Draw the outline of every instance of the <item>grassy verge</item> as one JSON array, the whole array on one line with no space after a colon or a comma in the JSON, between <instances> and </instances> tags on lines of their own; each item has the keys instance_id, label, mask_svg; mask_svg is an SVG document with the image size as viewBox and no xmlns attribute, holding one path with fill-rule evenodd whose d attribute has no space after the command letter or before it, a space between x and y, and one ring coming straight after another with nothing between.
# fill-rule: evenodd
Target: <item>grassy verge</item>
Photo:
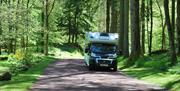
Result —
<instances>
[{"instance_id":1,"label":"grassy verge","mask_svg":"<svg viewBox=\"0 0 180 91\"><path fill-rule=\"evenodd\" d=\"M50 63L55 59L48 57L43 57L43 60L37 65L36 65L25 72L20 73L17 75L13 76L12 80L10 81L4 81L0 82L0 91L26 91L29 87L33 86L32 85L40 75L41 73L42 75L43 70L47 67L49 63ZM0 62L0 66L3 66L0 69L0 70L4 70L8 69L9 65L7 61L3 61L5 62Z\"/></svg>"},{"instance_id":2,"label":"grassy verge","mask_svg":"<svg viewBox=\"0 0 180 91\"><path fill-rule=\"evenodd\" d=\"M10 64L9 63L9 62L2 60L4 61L0 61L0 74L1 74L9 69Z\"/></svg>"},{"instance_id":3,"label":"grassy verge","mask_svg":"<svg viewBox=\"0 0 180 91\"><path fill-rule=\"evenodd\" d=\"M65 45L61 45L58 47L51 47L50 52L49 52L52 56L53 57L63 59L82 59L83 57L82 51L77 48L77 47L72 45L64 44Z\"/></svg>"},{"instance_id":4,"label":"grassy verge","mask_svg":"<svg viewBox=\"0 0 180 91\"><path fill-rule=\"evenodd\" d=\"M35 55L31 57L32 56L25 56L24 58L23 62L27 62L33 64L33 67L30 67L27 71L21 72L16 72L19 74L15 75L15 73L12 78L12 80L8 81L0 81L0 91L27 91L33 84L42 73L45 68L52 62L53 62L54 58L64 59L69 58L73 59L76 58L83 58L81 51L82 50L77 50L79 49L75 46L64 44L66 45L61 45L57 47L51 47L49 51L49 57L42 56L42 54L35 54ZM3 60L5 61L0 61L0 74L7 71L8 69L9 71L12 65L11 62L15 62L16 65L18 65L18 68L21 67L19 68L25 67L22 64L20 65L16 64L22 62L19 60L15 60L14 57L16 58L20 58L24 56L22 54L24 53L20 51L16 53L15 56L7 55L10 59L12 59L11 61ZM27 60L29 61L24 61L24 60L28 59ZM15 70L15 71L18 70L20 69L16 69ZM30 53L30 54L34 54L34 53ZM14 67L17 68L16 66ZM37 65L34 65L35 64Z\"/></svg>"},{"instance_id":5,"label":"grassy verge","mask_svg":"<svg viewBox=\"0 0 180 91\"><path fill-rule=\"evenodd\" d=\"M119 59L119 66L120 70L121 70L127 74L138 79L143 80L147 82L161 86L166 88L172 91L180 91L180 64L177 64L177 65L173 67L169 67L168 65L169 63L168 59L168 55L166 54L163 54L159 55L154 55L150 57L150 56L143 57L137 60L137 61L134 66L128 68L124 68L124 62L128 59L125 59L121 57ZM180 57L178 58L179 60L180 58Z\"/></svg>"}]
</instances>

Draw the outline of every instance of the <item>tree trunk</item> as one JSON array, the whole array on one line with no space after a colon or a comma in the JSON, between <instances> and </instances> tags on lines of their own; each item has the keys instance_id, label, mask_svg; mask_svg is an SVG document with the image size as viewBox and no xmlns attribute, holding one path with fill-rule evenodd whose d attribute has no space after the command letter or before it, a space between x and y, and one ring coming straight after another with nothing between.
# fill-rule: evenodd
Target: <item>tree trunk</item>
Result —
<instances>
[{"instance_id":1,"label":"tree trunk","mask_svg":"<svg viewBox=\"0 0 180 91\"><path fill-rule=\"evenodd\" d=\"M165 36L166 38L165 33L165 25L167 24L164 24L164 20L162 10L158 1L159 0L156 0L156 3L159 9L160 13L161 20L162 34L161 46L161 50L165 50Z\"/></svg>"},{"instance_id":2,"label":"tree trunk","mask_svg":"<svg viewBox=\"0 0 180 91\"><path fill-rule=\"evenodd\" d=\"M24 35L22 35L21 40L21 48L25 49L23 48L25 48L25 42Z\"/></svg>"},{"instance_id":3,"label":"tree trunk","mask_svg":"<svg viewBox=\"0 0 180 91\"><path fill-rule=\"evenodd\" d=\"M2 22L0 20L0 41L2 39L2 32L3 34L2 27ZM0 56L2 53L2 43L0 42ZM2 6L2 0L0 2L0 6ZM0 12L1 14L1 9ZM1 16L0 18L2 18Z\"/></svg>"},{"instance_id":4,"label":"tree trunk","mask_svg":"<svg viewBox=\"0 0 180 91\"><path fill-rule=\"evenodd\" d=\"M48 55L48 36L49 24L48 11L48 6L49 0L45 0L44 3L44 54L47 55Z\"/></svg>"},{"instance_id":5,"label":"tree trunk","mask_svg":"<svg viewBox=\"0 0 180 91\"><path fill-rule=\"evenodd\" d=\"M172 14L171 12L172 16L171 14L172 18L171 16L172 22L172 30L175 37L175 0L172 0Z\"/></svg>"},{"instance_id":6,"label":"tree trunk","mask_svg":"<svg viewBox=\"0 0 180 91\"><path fill-rule=\"evenodd\" d=\"M149 18L150 14L149 5L149 0L146 0L147 5L146 8L147 12L146 19L146 25L147 37L147 45L149 48L149 41L150 43L149 34ZM148 51L149 53L149 49L148 47Z\"/></svg>"},{"instance_id":7,"label":"tree trunk","mask_svg":"<svg viewBox=\"0 0 180 91\"><path fill-rule=\"evenodd\" d=\"M166 48L166 36L165 32L166 24L165 22L162 28L162 39L161 50L165 50Z\"/></svg>"},{"instance_id":8,"label":"tree trunk","mask_svg":"<svg viewBox=\"0 0 180 91\"><path fill-rule=\"evenodd\" d=\"M70 37L71 39L70 35L70 31L68 29L69 34L68 32L68 43L70 43Z\"/></svg>"},{"instance_id":9,"label":"tree trunk","mask_svg":"<svg viewBox=\"0 0 180 91\"><path fill-rule=\"evenodd\" d=\"M139 18L139 0L131 0L130 4L131 18L131 36L132 34L131 39L131 53L129 63L130 64L134 64L134 62L130 62L130 61L134 60L140 56L141 54L140 39L140 33Z\"/></svg>"},{"instance_id":10,"label":"tree trunk","mask_svg":"<svg viewBox=\"0 0 180 91\"><path fill-rule=\"evenodd\" d=\"M123 48L124 44L123 45L124 37L124 0L120 0L120 24L119 37L119 49L121 54L123 52Z\"/></svg>"},{"instance_id":11,"label":"tree trunk","mask_svg":"<svg viewBox=\"0 0 180 91\"><path fill-rule=\"evenodd\" d=\"M151 56L152 48L152 41L153 35L152 37L153 31L152 33L153 29L153 4L152 0L150 0L150 16L151 22L150 29L149 40L150 38L149 43L149 53Z\"/></svg>"},{"instance_id":12,"label":"tree trunk","mask_svg":"<svg viewBox=\"0 0 180 91\"><path fill-rule=\"evenodd\" d=\"M44 6L44 2L46 1L42 1L43 5L43 6L41 14L41 19L42 23L41 21L41 27L42 31L38 31L40 32L40 36L37 42L37 46L40 45L39 48L41 53L44 53L44 11L45 13L44 9L45 11Z\"/></svg>"},{"instance_id":13,"label":"tree trunk","mask_svg":"<svg viewBox=\"0 0 180 91\"><path fill-rule=\"evenodd\" d=\"M110 4L111 0L107 0L106 3L106 32L111 32L109 31L110 21L110 6L111 2Z\"/></svg>"},{"instance_id":14,"label":"tree trunk","mask_svg":"<svg viewBox=\"0 0 180 91\"><path fill-rule=\"evenodd\" d=\"M21 49L22 47L24 51L25 47L25 30L23 28L22 33L23 35L21 37ZM24 0L22 0L21 3L21 9L24 10L25 9L24 6ZM25 18L25 17L21 17L23 21ZM24 12L22 15L23 16L25 16ZM26 23L24 22L23 22L24 24ZM24 26L24 28L25 28L25 27Z\"/></svg>"},{"instance_id":15,"label":"tree trunk","mask_svg":"<svg viewBox=\"0 0 180 91\"><path fill-rule=\"evenodd\" d=\"M142 49L141 47L143 55L145 52L145 0L142 0L141 5L141 20L142 18L141 23L141 32L142 30L141 39L141 43Z\"/></svg>"},{"instance_id":16,"label":"tree trunk","mask_svg":"<svg viewBox=\"0 0 180 91\"><path fill-rule=\"evenodd\" d=\"M11 34L13 29L12 25L12 21L11 17L12 19L11 15L11 11L10 13L11 7L11 0L8 0L8 10L9 8L8 17L8 22L9 26L8 24L9 34ZM9 54L13 52L13 36L9 36L8 47L8 52Z\"/></svg>"},{"instance_id":17,"label":"tree trunk","mask_svg":"<svg viewBox=\"0 0 180 91\"><path fill-rule=\"evenodd\" d=\"M17 46L17 39L18 35L17 37L18 29L18 25L15 25L15 34L14 47L14 54L16 52ZM20 13L16 11L16 24L19 24L19 17L20 15L18 14ZM16 9L19 10L20 6L19 8L20 3L20 0L17 1Z\"/></svg>"},{"instance_id":18,"label":"tree trunk","mask_svg":"<svg viewBox=\"0 0 180 91\"><path fill-rule=\"evenodd\" d=\"M26 37L26 46L25 44L26 50L28 50L29 42L29 38L27 34Z\"/></svg>"},{"instance_id":19,"label":"tree trunk","mask_svg":"<svg viewBox=\"0 0 180 91\"><path fill-rule=\"evenodd\" d=\"M27 9L26 14L26 31L29 31L29 10L28 12L30 0L27 0L26 7L26 11ZM28 33L27 35L26 33L26 41L25 46L27 52L28 49L29 37Z\"/></svg>"},{"instance_id":20,"label":"tree trunk","mask_svg":"<svg viewBox=\"0 0 180 91\"><path fill-rule=\"evenodd\" d=\"M179 27L180 21L180 0L177 0L177 20L176 24L177 32L177 43L178 55L180 55L180 25Z\"/></svg>"},{"instance_id":21,"label":"tree trunk","mask_svg":"<svg viewBox=\"0 0 180 91\"><path fill-rule=\"evenodd\" d=\"M70 11L68 14L68 43L71 43L70 39L71 41L71 24L72 26L71 22Z\"/></svg>"},{"instance_id":22,"label":"tree trunk","mask_svg":"<svg viewBox=\"0 0 180 91\"><path fill-rule=\"evenodd\" d=\"M72 43L74 43L74 40L75 36L73 32L72 37Z\"/></svg>"},{"instance_id":23,"label":"tree trunk","mask_svg":"<svg viewBox=\"0 0 180 91\"><path fill-rule=\"evenodd\" d=\"M0 55L2 55L2 45L0 45Z\"/></svg>"},{"instance_id":24,"label":"tree trunk","mask_svg":"<svg viewBox=\"0 0 180 91\"><path fill-rule=\"evenodd\" d=\"M168 31L169 40L170 48L171 62L171 66L175 65L177 63L177 59L175 49L174 37L172 28L170 20L169 11L169 1L168 0L164 0L164 5L165 17Z\"/></svg>"},{"instance_id":25,"label":"tree trunk","mask_svg":"<svg viewBox=\"0 0 180 91\"><path fill-rule=\"evenodd\" d=\"M123 40L124 38L123 42L124 46L123 44L123 54L125 57L129 57L129 0L124 0L124 36Z\"/></svg>"},{"instance_id":26,"label":"tree trunk","mask_svg":"<svg viewBox=\"0 0 180 91\"><path fill-rule=\"evenodd\" d=\"M117 0L111 0L111 27L110 32L112 33L116 33L117 31Z\"/></svg>"}]
</instances>

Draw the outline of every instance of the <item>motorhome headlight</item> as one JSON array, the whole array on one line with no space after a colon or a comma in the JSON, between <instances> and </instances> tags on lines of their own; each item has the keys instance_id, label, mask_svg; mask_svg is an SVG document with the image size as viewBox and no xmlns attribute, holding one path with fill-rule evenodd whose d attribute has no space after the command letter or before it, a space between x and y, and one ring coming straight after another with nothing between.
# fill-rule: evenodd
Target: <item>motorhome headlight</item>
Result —
<instances>
[{"instance_id":1,"label":"motorhome headlight","mask_svg":"<svg viewBox=\"0 0 180 91\"><path fill-rule=\"evenodd\" d=\"M117 54L114 54L113 57L116 58L117 56Z\"/></svg>"},{"instance_id":2,"label":"motorhome headlight","mask_svg":"<svg viewBox=\"0 0 180 91\"><path fill-rule=\"evenodd\" d=\"M113 54L109 57L112 58L117 58L117 54Z\"/></svg>"},{"instance_id":3,"label":"motorhome headlight","mask_svg":"<svg viewBox=\"0 0 180 91\"><path fill-rule=\"evenodd\" d=\"M96 57L96 54L92 52L91 51L91 56L94 57Z\"/></svg>"}]
</instances>

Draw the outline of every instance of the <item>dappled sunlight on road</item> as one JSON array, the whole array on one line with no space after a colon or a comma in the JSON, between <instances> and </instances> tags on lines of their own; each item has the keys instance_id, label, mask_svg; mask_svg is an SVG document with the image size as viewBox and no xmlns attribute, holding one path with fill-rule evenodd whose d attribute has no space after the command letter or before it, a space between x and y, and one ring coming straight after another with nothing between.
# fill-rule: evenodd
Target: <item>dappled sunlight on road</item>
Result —
<instances>
[{"instance_id":1,"label":"dappled sunlight on road","mask_svg":"<svg viewBox=\"0 0 180 91\"><path fill-rule=\"evenodd\" d=\"M45 71L43 74L33 86L30 90L31 91L42 91L46 90L51 91L165 91L165 90L157 86L146 83L127 76L124 74L120 72L115 72L102 70L92 71L88 71L88 70L84 64L82 59L63 59L65 60L61 60L57 61L49 66Z\"/></svg>"}]
</instances>

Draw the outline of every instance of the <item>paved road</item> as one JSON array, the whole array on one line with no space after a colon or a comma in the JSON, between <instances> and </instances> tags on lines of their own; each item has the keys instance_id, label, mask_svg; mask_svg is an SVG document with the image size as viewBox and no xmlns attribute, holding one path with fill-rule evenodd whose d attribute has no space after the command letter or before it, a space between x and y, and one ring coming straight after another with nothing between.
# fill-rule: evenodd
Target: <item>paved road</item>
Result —
<instances>
[{"instance_id":1,"label":"paved road","mask_svg":"<svg viewBox=\"0 0 180 91\"><path fill-rule=\"evenodd\" d=\"M79 59L65 59L63 60L59 60L50 65L49 66L38 80L32 87L30 90L31 91L166 91L161 88L157 86L151 85L142 81L137 80L132 78L125 75L120 72L102 71L104 70L98 71L88 71L88 70L84 65L83 60Z\"/></svg>"}]
</instances>

